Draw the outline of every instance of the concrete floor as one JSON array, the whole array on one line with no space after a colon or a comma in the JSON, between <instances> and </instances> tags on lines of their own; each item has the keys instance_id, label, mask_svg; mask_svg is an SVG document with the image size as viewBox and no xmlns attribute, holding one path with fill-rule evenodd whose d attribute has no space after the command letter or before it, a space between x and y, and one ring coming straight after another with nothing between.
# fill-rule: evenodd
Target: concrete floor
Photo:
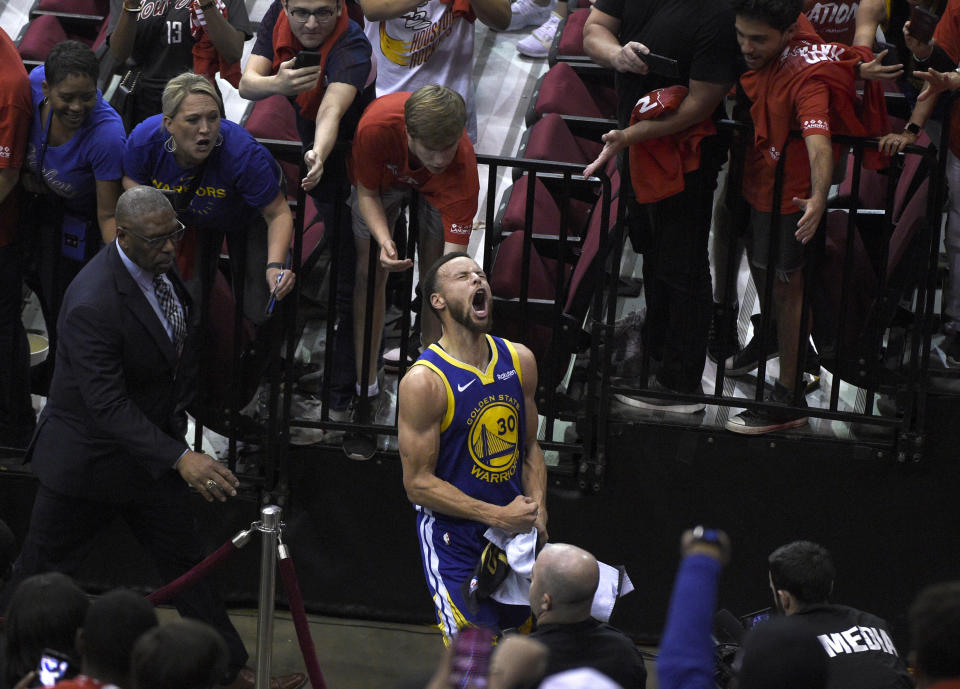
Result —
<instances>
[{"instance_id":1,"label":"concrete floor","mask_svg":"<svg viewBox=\"0 0 960 689\"><path fill-rule=\"evenodd\" d=\"M441 657L444 649L439 630L435 627L309 616L310 629L325 682L330 689L393 689L401 687L424 687ZM271 675L306 672L290 613L277 610L274 623L274 640ZM230 616L244 641L254 665L257 643L257 610L231 610ZM172 608L162 608L158 610L162 622L177 619L178 613Z\"/></svg>"}]
</instances>

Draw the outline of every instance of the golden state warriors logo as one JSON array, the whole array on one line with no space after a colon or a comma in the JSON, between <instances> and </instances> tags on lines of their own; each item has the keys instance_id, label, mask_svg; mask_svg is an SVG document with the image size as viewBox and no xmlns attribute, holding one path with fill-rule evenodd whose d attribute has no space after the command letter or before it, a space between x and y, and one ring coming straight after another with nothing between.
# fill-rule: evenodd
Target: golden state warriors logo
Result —
<instances>
[{"instance_id":1,"label":"golden state warriors logo","mask_svg":"<svg viewBox=\"0 0 960 689\"><path fill-rule=\"evenodd\" d=\"M470 430L468 444L470 455L474 462L471 472L473 476L490 483L508 482L517 472L520 446L519 439L519 418L517 402L512 396L501 394L482 399L471 414L468 423Z\"/></svg>"}]
</instances>

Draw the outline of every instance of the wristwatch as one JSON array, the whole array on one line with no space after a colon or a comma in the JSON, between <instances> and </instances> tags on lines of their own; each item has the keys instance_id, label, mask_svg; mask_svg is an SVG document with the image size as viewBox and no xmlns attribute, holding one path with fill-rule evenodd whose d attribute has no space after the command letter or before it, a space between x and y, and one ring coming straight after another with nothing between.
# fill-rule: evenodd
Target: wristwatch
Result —
<instances>
[{"instance_id":1,"label":"wristwatch","mask_svg":"<svg viewBox=\"0 0 960 689\"><path fill-rule=\"evenodd\" d=\"M904 126L904 131L913 134L914 136L918 136L921 130L921 127L915 123L909 122Z\"/></svg>"}]
</instances>

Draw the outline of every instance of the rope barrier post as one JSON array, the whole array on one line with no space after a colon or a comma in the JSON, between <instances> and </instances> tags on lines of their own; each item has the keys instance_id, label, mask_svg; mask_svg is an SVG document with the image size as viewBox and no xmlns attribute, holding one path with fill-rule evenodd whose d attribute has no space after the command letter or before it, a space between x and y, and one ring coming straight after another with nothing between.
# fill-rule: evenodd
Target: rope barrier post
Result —
<instances>
[{"instance_id":1,"label":"rope barrier post","mask_svg":"<svg viewBox=\"0 0 960 689\"><path fill-rule=\"evenodd\" d=\"M282 509L275 505L269 505L261 508L261 521L256 525L261 534L261 555L258 620L257 631L257 650L256 689L269 689L271 676L271 658L275 601L277 546L280 532Z\"/></svg>"}]
</instances>

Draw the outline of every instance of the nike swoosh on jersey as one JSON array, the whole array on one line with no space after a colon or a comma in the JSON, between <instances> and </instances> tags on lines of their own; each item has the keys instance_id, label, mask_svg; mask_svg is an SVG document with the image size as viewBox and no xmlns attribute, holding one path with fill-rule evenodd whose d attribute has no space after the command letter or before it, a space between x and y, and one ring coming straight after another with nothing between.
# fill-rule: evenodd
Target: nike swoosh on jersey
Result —
<instances>
[{"instance_id":1,"label":"nike swoosh on jersey","mask_svg":"<svg viewBox=\"0 0 960 689\"><path fill-rule=\"evenodd\" d=\"M478 379L474 378L467 383L463 385L458 384L457 386L458 392L462 392L465 390L477 380Z\"/></svg>"}]
</instances>

